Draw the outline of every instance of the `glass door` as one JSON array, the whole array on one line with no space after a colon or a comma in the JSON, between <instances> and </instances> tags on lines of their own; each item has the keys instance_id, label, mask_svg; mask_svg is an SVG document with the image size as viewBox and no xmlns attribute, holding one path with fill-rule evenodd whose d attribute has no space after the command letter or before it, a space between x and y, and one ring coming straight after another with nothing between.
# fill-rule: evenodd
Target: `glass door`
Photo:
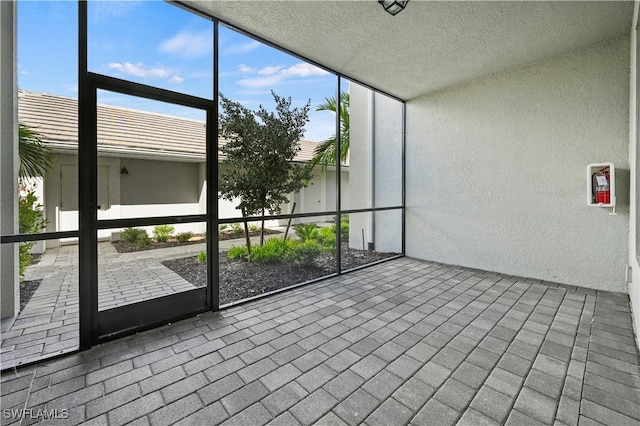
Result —
<instances>
[{"instance_id":1,"label":"glass door","mask_svg":"<svg viewBox=\"0 0 640 426\"><path fill-rule=\"evenodd\" d=\"M93 75L95 100L92 121L95 126L95 143L92 178L95 182L92 196L95 213L96 251L95 269L97 276L97 335L102 340L168 322L213 308L214 301L210 253L217 253L215 238L207 238L209 227L209 196L207 186L208 177L215 176L207 156L211 139L212 101L98 75ZM195 273L201 274L196 280L191 276Z\"/></svg>"}]
</instances>

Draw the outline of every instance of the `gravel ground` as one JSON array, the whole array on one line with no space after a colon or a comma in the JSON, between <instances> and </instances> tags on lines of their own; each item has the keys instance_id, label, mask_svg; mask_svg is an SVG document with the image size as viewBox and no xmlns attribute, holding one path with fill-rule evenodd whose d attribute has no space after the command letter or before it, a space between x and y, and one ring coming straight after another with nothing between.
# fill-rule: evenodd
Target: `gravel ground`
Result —
<instances>
[{"instance_id":1,"label":"gravel ground","mask_svg":"<svg viewBox=\"0 0 640 426\"><path fill-rule=\"evenodd\" d=\"M22 281L20 284L20 311L22 311L34 293L38 288L42 281L43 280L32 280L30 281Z\"/></svg>"},{"instance_id":2,"label":"gravel ground","mask_svg":"<svg viewBox=\"0 0 640 426\"><path fill-rule=\"evenodd\" d=\"M335 272L335 260L333 255L326 254L321 256L311 265L298 265L282 262L261 263L238 259L232 260L228 258L226 252L220 252L219 256L220 266L220 305L240 300L324 276ZM188 257L163 262L164 265L178 274L197 287L206 285L206 265L197 263L196 257ZM381 253L350 249L347 245L343 244L341 254L342 269L347 270L396 255L396 253Z\"/></svg>"}]
</instances>

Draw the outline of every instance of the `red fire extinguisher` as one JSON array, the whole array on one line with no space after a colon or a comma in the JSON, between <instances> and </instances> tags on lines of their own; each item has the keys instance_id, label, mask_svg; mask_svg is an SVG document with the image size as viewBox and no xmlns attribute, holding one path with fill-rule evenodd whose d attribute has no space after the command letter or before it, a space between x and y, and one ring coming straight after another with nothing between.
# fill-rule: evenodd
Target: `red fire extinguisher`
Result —
<instances>
[{"instance_id":1,"label":"red fire extinguisher","mask_svg":"<svg viewBox=\"0 0 640 426\"><path fill-rule=\"evenodd\" d=\"M594 202L598 204L610 204L610 176L608 168L602 168L597 172L592 175L592 182L593 188Z\"/></svg>"}]
</instances>

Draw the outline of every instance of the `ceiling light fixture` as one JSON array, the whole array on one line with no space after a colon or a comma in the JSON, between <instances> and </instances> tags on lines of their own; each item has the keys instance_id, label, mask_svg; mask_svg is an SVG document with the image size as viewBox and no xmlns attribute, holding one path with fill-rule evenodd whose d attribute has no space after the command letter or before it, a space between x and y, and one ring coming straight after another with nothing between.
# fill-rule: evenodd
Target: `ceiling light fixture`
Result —
<instances>
[{"instance_id":1,"label":"ceiling light fixture","mask_svg":"<svg viewBox=\"0 0 640 426\"><path fill-rule=\"evenodd\" d=\"M402 11L406 6L409 0L377 0L390 15L395 15Z\"/></svg>"}]
</instances>

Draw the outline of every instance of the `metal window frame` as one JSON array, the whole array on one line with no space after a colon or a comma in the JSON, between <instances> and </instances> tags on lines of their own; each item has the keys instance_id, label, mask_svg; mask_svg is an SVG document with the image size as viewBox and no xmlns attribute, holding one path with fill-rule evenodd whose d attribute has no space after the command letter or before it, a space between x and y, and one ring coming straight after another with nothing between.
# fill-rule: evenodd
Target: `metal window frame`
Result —
<instances>
[{"instance_id":1,"label":"metal window frame","mask_svg":"<svg viewBox=\"0 0 640 426\"><path fill-rule=\"evenodd\" d=\"M209 100L186 94L179 94L181 99L191 99L199 106L185 105L207 110L208 116L207 127L216 131L208 140L206 173L207 181L207 213L203 215L169 216L129 219L97 220L97 178L92 171L97 169L95 114L91 112L96 103L96 83L103 89L136 96L154 93L153 99L180 104L174 100L175 92L88 72L88 32L87 1L78 0L78 140L79 176L78 191L79 229L75 231L48 232L35 234L0 235L0 244L74 237L79 238L79 262L82 266L79 276L79 296L80 350L87 349L101 341L98 330L97 263L97 230L118 227L126 223L136 226L172 223L207 222L207 231L217 231L219 224L252 221L312 217L334 215L338 224L344 214L400 210L402 225L402 251L399 255L348 270L341 270L341 232L336 232L336 272L320 278L221 306L219 304L219 262L217 256L207 256L208 280L207 306L214 311L271 295L285 290L315 282L404 256L406 245L406 104L404 100L327 67L235 26L221 19L203 12L180 1L169 1L173 4L212 21L213 25L213 98ZM341 82L343 78L375 92L402 103L402 201L400 206L377 207L343 210L341 204L341 118L338 110L336 114L336 208L332 211L309 213L255 216L243 218L218 218L217 186L209 183L217 182L218 168L217 152L218 130L219 59L219 25L246 36L333 74L337 81L337 101L341 96ZM219 249L219 238L207 238L207 252L216 254ZM199 105L201 101L211 102L211 112ZM189 316L197 315L201 311L193 311ZM216 276L216 286L212 281Z\"/></svg>"}]
</instances>

